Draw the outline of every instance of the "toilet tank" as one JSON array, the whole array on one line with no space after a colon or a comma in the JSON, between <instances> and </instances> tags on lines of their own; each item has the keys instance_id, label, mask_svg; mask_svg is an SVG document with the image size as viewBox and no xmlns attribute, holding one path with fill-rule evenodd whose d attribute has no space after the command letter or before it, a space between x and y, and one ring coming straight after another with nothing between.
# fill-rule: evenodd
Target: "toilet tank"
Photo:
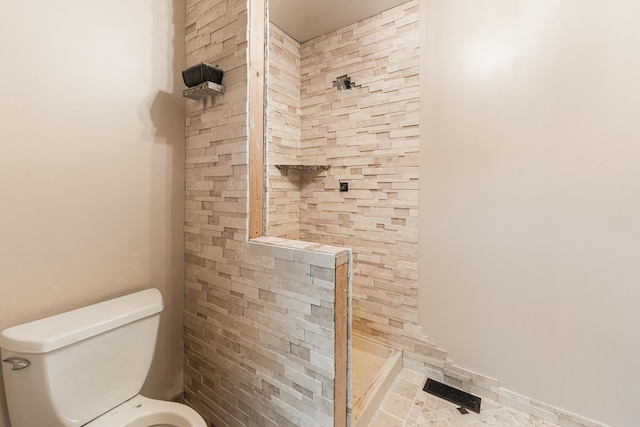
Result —
<instances>
[{"instance_id":1,"label":"toilet tank","mask_svg":"<svg viewBox=\"0 0 640 427\"><path fill-rule=\"evenodd\" d=\"M123 402L138 394L145 380L152 361L161 311L163 307L162 296L156 288L143 291L6 329L0 333L0 344L6 397L12 427L58 427L81 426ZM4 361L11 358L27 360L30 364L25 368L13 370L14 364Z\"/></svg>"}]
</instances>

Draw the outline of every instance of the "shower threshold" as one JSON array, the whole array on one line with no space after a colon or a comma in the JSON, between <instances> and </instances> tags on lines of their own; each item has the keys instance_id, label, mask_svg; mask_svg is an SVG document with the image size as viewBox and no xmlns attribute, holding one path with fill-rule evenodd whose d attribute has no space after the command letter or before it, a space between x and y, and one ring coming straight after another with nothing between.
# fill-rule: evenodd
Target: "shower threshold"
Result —
<instances>
[{"instance_id":1,"label":"shower threshold","mask_svg":"<svg viewBox=\"0 0 640 427\"><path fill-rule=\"evenodd\" d=\"M352 338L352 420L351 427L366 427L369 423L402 367L402 352L387 345L376 341L363 335L353 333Z\"/></svg>"}]
</instances>

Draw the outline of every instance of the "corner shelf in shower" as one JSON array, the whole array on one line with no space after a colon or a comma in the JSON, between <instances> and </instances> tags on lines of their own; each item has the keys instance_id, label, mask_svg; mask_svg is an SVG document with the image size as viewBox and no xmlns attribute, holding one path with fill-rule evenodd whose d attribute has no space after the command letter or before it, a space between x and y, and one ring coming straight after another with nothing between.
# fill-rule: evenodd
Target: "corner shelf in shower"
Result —
<instances>
[{"instance_id":1,"label":"corner shelf in shower","mask_svg":"<svg viewBox=\"0 0 640 427\"><path fill-rule=\"evenodd\" d=\"M183 97L196 100L205 99L225 92L225 87L218 84L212 82L206 81L206 82L190 88L183 90Z\"/></svg>"},{"instance_id":2,"label":"corner shelf in shower","mask_svg":"<svg viewBox=\"0 0 640 427\"><path fill-rule=\"evenodd\" d=\"M330 169L330 165L302 165L284 164L274 165L277 169L286 171L290 170L299 171L325 171Z\"/></svg>"}]
</instances>

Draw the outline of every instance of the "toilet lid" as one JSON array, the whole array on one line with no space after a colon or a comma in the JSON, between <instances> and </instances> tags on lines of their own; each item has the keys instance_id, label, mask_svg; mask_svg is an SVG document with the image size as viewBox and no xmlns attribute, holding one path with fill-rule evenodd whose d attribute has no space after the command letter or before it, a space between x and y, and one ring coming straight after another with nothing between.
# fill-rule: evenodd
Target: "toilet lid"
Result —
<instances>
[{"instance_id":1,"label":"toilet lid","mask_svg":"<svg viewBox=\"0 0 640 427\"><path fill-rule=\"evenodd\" d=\"M173 402L162 401L151 399L139 395L135 397L111 410L87 424L83 427L207 427L206 423L200 415L193 409L185 405Z\"/></svg>"}]
</instances>

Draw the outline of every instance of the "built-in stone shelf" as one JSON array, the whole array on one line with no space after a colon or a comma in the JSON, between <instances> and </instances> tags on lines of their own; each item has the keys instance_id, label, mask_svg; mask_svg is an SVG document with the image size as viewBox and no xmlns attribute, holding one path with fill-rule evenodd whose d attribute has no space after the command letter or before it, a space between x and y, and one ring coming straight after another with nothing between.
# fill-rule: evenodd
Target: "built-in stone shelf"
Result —
<instances>
[{"instance_id":1,"label":"built-in stone shelf","mask_svg":"<svg viewBox=\"0 0 640 427\"><path fill-rule=\"evenodd\" d=\"M225 87L215 83L208 81L193 87L183 90L183 97L196 100L205 99L225 92Z\"/></svg>"},{"instance_id":2,"label":"built-in stone shelf","mask_svg":"<svg viewBox=\"0 0 640 427\"><path fill-rule=\"evenodd\" d=\"M330 169L330 165L303 165L283 164L275 165L276 168L280 170L285 170L285 171L289 170L302 171L325 171Z\"/></svg>"}]
</instances>

